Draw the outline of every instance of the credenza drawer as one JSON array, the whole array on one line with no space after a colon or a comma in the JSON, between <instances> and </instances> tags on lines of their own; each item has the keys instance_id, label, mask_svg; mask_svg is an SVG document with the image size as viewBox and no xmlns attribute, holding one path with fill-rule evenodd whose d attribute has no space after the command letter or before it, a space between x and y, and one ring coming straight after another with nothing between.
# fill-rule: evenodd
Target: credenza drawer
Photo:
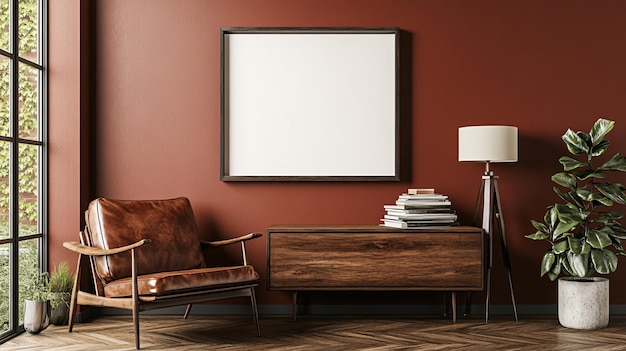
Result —
<instances>
[{"instance_id":1,"label":"credenza drawer","mask_svg":"<svg viewBox=\"0 0 626 351\"><path fill-rule=\"evenodd\" d=\"M300 227L279 226L267 228L268 251L268 288L278 290L452 290L461 291L482 290L484 285L484 235L482 229L469 227L453 227L432 229L406 230L375 226L337 227Z\"/></svg>"}]
</instances>

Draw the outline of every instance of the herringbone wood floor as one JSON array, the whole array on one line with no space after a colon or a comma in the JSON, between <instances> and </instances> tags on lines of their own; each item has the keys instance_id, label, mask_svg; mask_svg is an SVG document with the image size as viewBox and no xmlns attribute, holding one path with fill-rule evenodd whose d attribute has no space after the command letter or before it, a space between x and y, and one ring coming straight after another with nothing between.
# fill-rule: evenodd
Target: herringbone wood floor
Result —
<instances>
[{"instance_id":1,"label":"herringbone wood floor","mask_svg":"<svg viewBox=\"0 0 626 351\"><path fill-rule=\"evenodd\" d=\"M560 327L555 316L537 317L521 316L519 323L515 323L512 317L497 316L486 325L481 318L461 319L455 324L443 317L356 317L302 317L296 323L287 317L265 317L261 319L262 337L257 337L251 320L244 317L191 316L187 321L178 316L140 315L140 321L142 350L269 350L292 351L315 350L428 350L612 350L626 350L626 316L613 316L607 329L588 331L573 330ZM93 322L76 325L73 333L68 333L66 327L51 326L39 335L22 334L0 346L0 350L134 350L134 339L132 329L132 316L108 316L99 318Z\"/></svg>"}]
</instances>

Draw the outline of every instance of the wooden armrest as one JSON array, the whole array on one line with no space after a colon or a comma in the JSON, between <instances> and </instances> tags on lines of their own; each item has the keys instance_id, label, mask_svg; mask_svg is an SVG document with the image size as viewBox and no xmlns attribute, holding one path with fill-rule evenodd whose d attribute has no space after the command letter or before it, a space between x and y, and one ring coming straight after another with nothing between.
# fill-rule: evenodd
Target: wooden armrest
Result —
<instances>
[{"instance_id":1,"label":"wooden armrest","mask_svg":"<svg viewBox=\"0 0 626 351\"><path fill-rule=\"evenodd\" d=\"M253 233L255 232L238 237L224 240L216 241L201 241L201 244L206 246L215 247L232 244L257 238L261 237L263 235L260 233Z\"/></svg>"},{"instance_id":2,"label":"wooden armrest","mask_svg":"<svg viewBox=\"0 0 626 351\"><path fill-rule=\"evenodd\" d=\"M72 251L82 254L92 256L99 256L110 255L128 251L135 248L151 243L151 239L143 239L135 243L125 246L117 248L111 249L106 250L94 247L87 246L76 242L64 242L63 245L66 248Z\"/></svg>"}]
</instances>

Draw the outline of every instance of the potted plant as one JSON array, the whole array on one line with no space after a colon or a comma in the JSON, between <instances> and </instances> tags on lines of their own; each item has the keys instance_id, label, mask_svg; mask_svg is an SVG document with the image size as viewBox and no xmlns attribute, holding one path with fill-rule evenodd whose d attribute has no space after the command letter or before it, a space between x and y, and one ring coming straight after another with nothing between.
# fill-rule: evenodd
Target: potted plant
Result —
<instances>
[{"instance_id":1,"label":"potted plant","mask_svg":"<svg viewBox=\"0 0 626 351\"><path fill-rule=\"evenodd\" d=\"M73 285L74 276L70 270L67 261L62 261L56 266L50 274L49 279L48 286L51 305L51 315L50 322L55 325L65 325L68 323L69 315L69 307Z\"/></svg>"},{"instance_id":2,"label":"potted plant","mask_svg":"<svg viewBox=\"0 0 626 351\"><path fill-rule=\"evenodd\" d=\"M563 156L559 160L565 170L552 176L552 181L558 185L552 189L563 202L548 207L542 222L531 220L536 232L525 237L535 240L546 240L550 245L541 262L541 276L547 275L553 282L562 273L571 277L561 277L558 281L558 308L559 322L566 327L582 329L594 329L607 327L609 316L608 280L594 274L608 274L617 270L618 260L617 255L626 255L620 241L626 238L626 231L619 221L624 215L609 209L615 204L626 204L625 187L618 183L612 183L606 177L608 173L619 172L626 172L626 158L619 152L598 167L594 162L606 152L609 142L603 138L614 128L614 121L598 118L589 133L568 131L562 136L569 152L575 157Z\"/></svg>"},{"instance_id":3,"label":"potted plant","mask_svg":"<svg viewBox=\"0 0 626 351\"><path fill-rule=\"evenodd\" d=\"M34 334L36 334L42 331L48 327L50 318L50 305L47 282L48 284L48 274L44 272L45 273L34 272L29 278L25 286L24 317L24 327L27 332Z\"/></svg>"}]
</instances>

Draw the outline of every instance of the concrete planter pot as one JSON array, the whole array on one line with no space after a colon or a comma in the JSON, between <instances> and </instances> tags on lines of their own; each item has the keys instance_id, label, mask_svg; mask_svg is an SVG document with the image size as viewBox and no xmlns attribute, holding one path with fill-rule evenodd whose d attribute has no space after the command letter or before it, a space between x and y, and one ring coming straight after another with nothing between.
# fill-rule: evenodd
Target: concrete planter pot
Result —
<instances>
[{"instance_id":1,"label":"concrete planter pot","mask_svg":"<svg viewBox=\"0 0 626 351\"><path fill-rule=\"evenodd\" d=\"M67 325L69 318L69 306L71 299L71 293L67 292L59 292L51 294L51 308L50 323L54 325Z\"/></svg>"},{"instance_id":2,"label":"concrete planter pot","mask_svg":"<svg viewBox=\"0 0 626 351\"><path fill-rule=\"evenodd\" d=\"M566 328L583 329L598 329L606 327L609 321L609 281L607 278L597 277L579 278L575 277L563 277L558 279L558 313L559 323Z\"/></svg>"}]
</instances>

